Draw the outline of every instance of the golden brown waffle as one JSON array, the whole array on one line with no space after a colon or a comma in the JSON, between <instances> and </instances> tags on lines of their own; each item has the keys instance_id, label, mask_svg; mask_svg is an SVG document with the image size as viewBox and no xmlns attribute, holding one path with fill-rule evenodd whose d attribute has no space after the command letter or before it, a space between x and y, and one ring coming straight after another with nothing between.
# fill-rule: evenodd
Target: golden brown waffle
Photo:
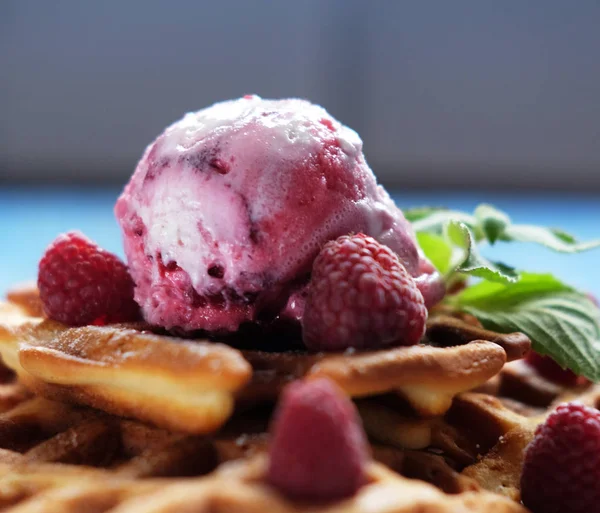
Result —
<instances>
[{"instance_id":1,"label":"golden brown waffle","mask_svg":"<svg viewBox=\"0 0 600 513\"><path fill-rule=\"evenodd\" d=\"M143 511L148 513L189 512L256 512L293 513L305 511L313 513L361 513L366 511L376 513L433 513L452 512L457 513L478 512L501 513L526 511L515 503L484 492L469 492L453 495L444 494L431 485L403 478L380 465L374 463L368 468L368 483L352 498L330 504L309 504L295 503L283 497L264 483L265 459L258 458L253 460L234 463L226 466L198 485L194 483L177 484L162 490L157 493L134 499L116 509L115 513L131 513Z\"/></svg>"},{"instance_id":2,"label":"golden brown waffle","mask_svg":"<svg viewBox=\"0 0 600 513\"><path fill-rule=\"evenodd\" d=\"M361 397L377 395L389 392L397 392L404 397L424 416L440 415L447 411L455 395L479 385L500 371L506 359L504 349L492 342L482 340L459 346L441 348L422 345L356 354L320 354L266 353L254 351L244 351L244 356L254 369L252 381L241 393L240 398L251 400L274 400L283 386L294 379L325 377L331 379L352 397Z\"/></svg>"},{"instance_id":3,"label":"golden brown waffle","mask_svg":"<svg viewBox=\"0 0 600 513\"><path fill-rule=\"evenodd\" d=\"M499 379L499 384L498 395L515 398L524 403L533 407L546 408L558 397L570 390L577 395L585 390L589 385L585 381L570 387L551 381L542 376L532 367L523 360L512 362L504 367Z\"/></svg>"},{"instance_id":4,"label":"golden brown waffle","mask_svg":"<svg viewBox=\"0 0 600 513\"><path fill-rule=\"evenodd\" d=\"M426 345L366 353L348 353L334 355L243 351L212 342L181 340L151 333L142 325L70 328L39 317L40 308L35 289L25 288L10 294L8 303L0 305L0 352L8 366L16 371L19 381L0 386L0 505L19 504L14 511L326 511L440 511L524 511L517 503L483 491L488 489L518 500L518 473L523 447L511 441L519 429L530 436L537 419L518 411L517 404L525 411L529 406L513 398L513 406L487 395L460 392L477 388L499 392L502 381L495 377L506 361L518 359L529 349L529 341L521 334L502 335L484 330L472 320L436 315L429 321ZM270 411L255 407L262 403L272 404L283 386L295 379L325 376L335 381L349 394L355 397L367 431L373 442L373 456L395 473L373 463L370 484L351 500L331 505L291 504L268 487L262 478L263 454L268 444L267 427ZM122 417L132 417L167 429L154 428ZM498 489L497 482L506 479L513 488ZM241 407L227 423L235 402ZM511 451L501 450L505 439ZM232 467L225 464L239 459Z\"/></svg>"},{"instance_id":5,"label":"golden brown waffle","mask_svg":"<svg viewBox=\"0 0 600 513\"><path fill-rule=\"evenodd\" d=\"M514 362L520 365L511 365L500 374L498 390L500 394L510 392L510 396L493 397L489 395L468 393L457 398L446 418L462 435L462 439L477 443L478 452L474 454L476 460L462 471L462 475L473 479L485 489L516 500L520 500L520 478L525 448L533 439L537 427L561 403L577 400L596 408L600 408L600 386L589 383L571 387L560 386L539 375L534 369L528 368L523 362ZM547 397L549 389L553 391L551 402L545 407L540 406L540 397ZM511 384L507 389L504 385L505 379L509 380Z\"/></svg>"},{"instance_id":6,"label":"golden brown waffle","mask_svg":"<svg viewBox=\"0 0 600 513\"><path fill-rule=\"evenodd\" d=\"M225 345L198 341L191 342L157 335L124 326L68 328L56 322L41 318L32 317L21 307L12 303L0 304L0 352L6 365L16 372L27 387L46 397L94 406L119 415L136 417L172 429L199 433L214 431L228 418L233 410L235 393L247 383L251 375L251 368L239 353Z\"/></svg>"},{"instance_id":7,"label":"golden brown waffle","mask_svg":"<svg viewBox=\"0 0 600 513\"><path fill-rule=\"evenodd\" d=\"M447 491L464 490L474 483L481 488L510 498L516 501L520 501L520 478L525 448L533 439L536 428L560 403L576 400L595 408L600 408L600 385L585 384L572 387L559 386L538 375L534 369L520 368L517 375L511 363L491 387L486 387L498 393L503 389L502 383L506 377L515 385L519 376L519 385L509 387L512 396L492 395L488 393L466 392L455 397L451 409L442 417L424 418L389 396L356 401L364 426L371 439L389 446L403 449L403 454L414 453L419 455L437 453L441 455L446 465L441 473L447 473L449 467L456 473L449 480L433 480L438 487L448 486ZM549 389L557 390L547 407L540 407L536 399L546 394ZM415 475L417 477L431 481L427 476ZM533 402L527 402L533 397Z\"/></svg>"},{"instance_id":8,"label":"golden brown waffle","mask_svg":"<svg viewBox=\"0 0 600 513\"><path fill-rule=\"evenodd\" d=\"M521 334L500 335L448 317L431 320L427 334L430 344L361 353L328 354L240 352L226 345L197 340L191 341L150 333L147 326L135 325L88 326L73 328L39 317L39 302L36 289L22 289L9 295L9 302L0 304L0 353L7 366L14 370L28 387L44 397L93 406L114 414L132 417L174 430L203 434L217 429L231 414L235 398L242 403L273 401L284 385L297 378L326 377L334 381L352 397L362 397L391 392L402 395L423 416L441 415L448 410L455 395L483 384L499 372L506 360L520 357L529 347L529 340Z\"/></svg>"},{"instance_id":9,"label":"golden brown waffle","mask_svg":"<svg viewBox=\"0 0 600 513\"><path fill-rule=\"evenodd\" d=\"M369 468L369 482L354 498L333 504L317 504L295 503L283 497L265 483L263 454L267 444L266 426L268 415L259 410L237 415L217 434L210 437L177 434L86 408L72 406L29 395L19 384L0 385L4 400L0 404L0 504L4 511L73 513L78 512L232 512L236 511L337 512L516 512L525 511L514 502L482 491L474 481L461 476L439 455L375 445L373 449L375 457L396 471L386 470L381 464L372 463ZM436 487L412 478L431 480ZM411 477L402 478L397 471Z\"/></svg>"},{"instance_id":10,"label":"golden brown waffle","mask_svg":"<svg viewBox=\"0 0 600 513\"><path fill-rule=\"evenodd\" d=\"M506 359L516 359L528 349L529 341L519 334L504 336L484 331L470 323L449 318L432 319L428 332L430 345L366 353L331 355L238 351L220 344L176 339L147 332L141 325L70 328L39 317L41 310L36 289L24 288L9 294L9 302L0 306L0 350L7 365L16 371L19 380L0 386L0 505L15 505L13 511L204 511L346 511L521 511L517 504L483 492L476 481L458 472L475 458L455 441L458 431L439 416L449 408L453 395L483 384L500 370ZM355 498L336 505L296 505L282 498L260 480L261 456L269 443L266 431L270 412L247 408L258 403L274 401L282 387L293 379L327 376L357 398L368 429L393 404L396 417L383 417L380 436L374 436L373 455L397 473L372 464L369 484ZM232 411L234 400L245 407L217 432ZM169 429L154 428L120 416L134 417ZM224 464L241 459L232 470ZM441 447L439 453L419 449ZM392 425L396 436L385 437ZM181 476L207 476L184 480ZM91 409L90 405L118 416ZM206 396L219 398L206 402Z\"/></svg>"}]
</instances>

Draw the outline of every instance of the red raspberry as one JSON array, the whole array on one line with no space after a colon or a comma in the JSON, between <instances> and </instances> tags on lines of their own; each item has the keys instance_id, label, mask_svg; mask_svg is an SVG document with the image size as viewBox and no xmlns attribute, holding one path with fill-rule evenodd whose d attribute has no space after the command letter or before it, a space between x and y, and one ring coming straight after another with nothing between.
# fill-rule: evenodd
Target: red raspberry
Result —
<instances>
[{"instance_id":1,"label":"red raspberry","mask_svg":"<svg viewBox=\"0 0 600 513\"><path fill-rule=\"evenodd\" d=\"M535 513L596 513L600 511L600 412L576 402L561 405L537 428L535 438L526 449L525 458L521 479L521 492L523 503Z\"/></svg>"},{"instance_id":2,"label":"red raspberry","mask_svg":"<svg viewBox=\"0 0 600 513\"><path fill-rule=\"evenodd\" d=\"M138 319L139 309L133 298L134 284L124 263L116 256L102 249L79 232L69 232L58 237L49 246L39 264L38 287L46 316L69 325L84 325L94 323L121 322Z\"/></svg>"},{"instance_id":3,"label":"red raspberry","mask_svg":"<svg viewBox=\"0 0 600 513\"><path fill-rule=\"evenodd\" d=\"M312 350L343 350L349 347L371 349L393 345L413 345L419 342L424 333L427 313L423 297L414 280L406 270L392 250L363 234L343 236L326 244L314 262L311 282L309 284L303 321L303 336L306 346Z\"/></svg>"},{"instance_id":4,"label":"red raspberry","mask_svg":"<svg viewBox=\"0 0 600 513\"><path fill-rule=\"evenodd\" d=\"M351 496L365 483L365 468L368 457L367 441L357 412L352 402L337 386L327 379L316 379L312 381L292 383L284 390L271 427L270 461L268 471L268 481L283 493L294 498L314 500L335 500Z\"/></svg>"},{"instance_id":5,"label":"red raspberry","mask_svg":"<svg viewBox=\"0 0 600 513\"><path fill-rule=\"evenodd\" d=\"M525 358L525 362L538 371L539 374L550 381L566 386L573 386L577 385L580 378L569 369L564 369L549 356L541 355L534 351L530 351Z\"/></svg>"}]
</instances>

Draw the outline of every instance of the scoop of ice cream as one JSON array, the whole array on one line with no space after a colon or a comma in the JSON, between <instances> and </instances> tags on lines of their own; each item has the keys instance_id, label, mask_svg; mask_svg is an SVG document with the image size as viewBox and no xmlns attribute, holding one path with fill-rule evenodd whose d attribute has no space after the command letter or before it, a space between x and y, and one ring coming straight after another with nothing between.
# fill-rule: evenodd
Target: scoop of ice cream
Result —
<instances>
[{"instance_id":1,"label":"scoop of ice cream","mask_svg":"<svg viewBox=\"0 0 600 513\"><path fill-rule=\"evenodd\" d=\"M356 133L330 116L323 108L303 100L265 100L255 96L224 102L184 116L149 145L114 209L123 232L126 257L136 286L135 297L147 321L168 329L234 331L243 322L277 315L307 280L314 259L323 243L349 232L364 232L395 251L410 274L421 284L427 304L435 303L443 294L443 286L435 270L421 256L410 226L384 189L378 184L362 153L362 141ZM301 308L296 308L295 315L301 315Z\"/></svg>"}]
</instances>

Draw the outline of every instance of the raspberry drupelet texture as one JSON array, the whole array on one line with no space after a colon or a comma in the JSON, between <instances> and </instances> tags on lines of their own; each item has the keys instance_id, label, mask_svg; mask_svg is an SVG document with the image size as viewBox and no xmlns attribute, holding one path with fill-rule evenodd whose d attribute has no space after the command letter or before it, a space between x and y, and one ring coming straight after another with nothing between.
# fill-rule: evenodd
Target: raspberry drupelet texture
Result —
<instances>
[{"instance_id":1,"label":"raspberry drupelet texture","mask_svg":"<svg viewBox=\"0 0 600 513\"><path fill-rule=\"evenodd\" d=\"M359 349L373 349L394 345L413 345L419 342L424 333L427 316L427 311L423 297L414 280L406 270L394 252L374 239L363 234L340 237L324 246L314 263L311 281L308 290L303 321L303 336L306 346L312 350L342 350L352 347Z\"/></svg>"},{"instance_id":2,"label":"raspberry drupelet texture","mask_svg":"<svg viewBox=\"0 0 600 513\"><path fill-rule=\"evenodd\" d=\"M523 503L534 513L600 513L600 412L577 402L562 404L537 428L535 437L526 450L521 482L521 491Z\"/></svg>"},{"instance_id":3,"label":"raspberry drupelet texture","mask_svg":"<svg viewBox=\"0 0 600 513\"><path fill-rule=\"evenodd\" d=\"M99 324L137 320L139 316L139 309L133 298L134 284L124 263L115 255L102 249L82 234L78 232L69 232L58 237L50 244L39 263L38 286L45 313L50 318L69 325Z\"/></svg>"},{"instance_id":4,"label":"raspberry drupelet texture","mask_svg":"<svg viewBox=\"0 0 600 513\"><path fill-rule=\"evenodd\" d=\"M286 388L282 396L272 424L268 478L269 482L285 495L295 498L309 500L336 500L352 496L365 482L365 468L368 457L367 441L357 412L351 400L331 381L323 378L310 381L293 383Z\"/></svg>"},{"instance_id":5,"label":"raspberry drupelet texture","mask_svg":"<svg viewBox=\"0 0 600 513\"><path fill-rule=\"evenodd\" d=\"M569 369L564 369L549 356L542 355L534 351L530 351L525 358L525 362L536 370L537 370L539 374L552 382L566 386L575 386L581 381L585 381L585 378L581 378L579 377Z\"/></svg>"}]
</instances>

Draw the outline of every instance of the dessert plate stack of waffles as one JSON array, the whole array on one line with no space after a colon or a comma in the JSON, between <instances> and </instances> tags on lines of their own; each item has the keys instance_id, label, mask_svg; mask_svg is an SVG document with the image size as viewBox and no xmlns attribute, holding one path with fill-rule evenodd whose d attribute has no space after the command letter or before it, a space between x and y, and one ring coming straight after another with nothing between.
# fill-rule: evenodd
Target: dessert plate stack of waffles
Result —
<instances>
[{"instance_id":1,"label":"dessert plate stack of waffles","mask_svg":"<svg viewBox=\"0 0 600 513\"><path fill-rule=\"evenodd\" d=\"M535 428L559 402L576 398L597 407L600 393L595 385L563 387L545 379L520 359L529 348L529 339L520 333L505 335L483 330L474 319L432 311L424 340L417 346L330 355L289 352L242 351L212 341L181 339L153 333L144 324L70 327L45 318L34 286L11 291L0 307L0 351L4 364L0 396L0 502L4 512L216 512L253 511L402 512L526 512L520 502L519 482L524 448L532 439ZM294 380L327 377L354 399L370 441L372 460L368 467L368 483L352 498L327 503L296 502L272 489L264 478L272 410L282 387Z\"/></svg>"}]
</instances>

